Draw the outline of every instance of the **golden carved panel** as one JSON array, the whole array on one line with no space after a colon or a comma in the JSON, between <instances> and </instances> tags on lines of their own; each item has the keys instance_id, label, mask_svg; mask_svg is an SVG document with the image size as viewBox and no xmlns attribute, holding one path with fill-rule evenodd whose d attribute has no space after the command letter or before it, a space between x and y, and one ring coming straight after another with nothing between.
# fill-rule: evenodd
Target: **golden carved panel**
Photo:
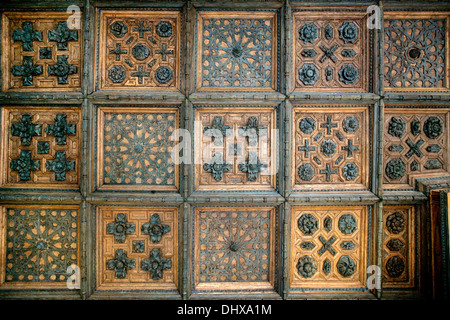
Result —
<instances>
[{"instance_id":1,"label":"golden carved panel","mask_svg":"<svg viewBox=\"0 0 450 320\"><path fill-rule=\"evenodd\" d=\"M197 13L196 76L196 84L197 90L214 91L223 91L227 90L240 91L244 90L261 91L273 91L277 89L278 39L277 32L278 24L276 11L269 10L265 12L259 11L236 12L232 11L201 11Z\"/></svg>"},{"instance_id":2,"label":"golden carved panel","mask_svg":"<svg viewBox=\"0 0 450 320\"><path fill-rule=\"evenodd\" d=\"M175 290L178 286L178 214L177 208L171 207L108 207L97 207L97 234L96 251L97 263L96 267L97 289L112 290L134 289Z\"/></svg>"},{"instance_id":3,"label":"golden carved panel","mask_svg":"<svg viewBox=\"0 0 450 320\"><path fill-rule=\"evenodd\" d=\"M98 107L97 132L97 186L103 190L148 190L171 191L177 190L179 185L179 167L176 160L171 157L178 157L172 153L175 142L170 139L179 125L178 108L164 108Z\"/></svg>"},{"instance_id":4,"label":"golden carved panel","mask_svg":"<svg viewBox=\"0 0 450 320\"><path fill-rule=\"evenodd\" d=\"M82 67L82 29L68 29L73 25L66 23L71 15L67 13L47 12L8 12L3 14L2 27L2 49L3 91L73 91L81 89ZM82 28L82 22L79 27Z\"/></svg>"},{"instance_id":5,"label":"golden carved panel","mask_svg":"<svg viewBox=\"0 0 450 320\"><path fill-rule=\"evenodd\" d=\"M432 111L425 109L404 109L390 108L385 111L383 144L384 148L384 167L383 183L385 188L390 189L396 189L400 188L409 189L413 188L413 179L420 177L428 177L441 176L449 171L448 165L450 153L448 148L449 134L448 126L450 113L448 109L433 109Z\"/></svg>"},{"instance_id":6,"label":"golden carved panel","mask_svg":"<svg viewBox=\"0 0 450 320\"><path fill-rule=\"evenodd\" d=\"M294 61L293 68L293 86L295 91L350 91L367 92L369 88L369 73L370 68L369 53L369 42L368 31L366 26L367 16L365 12L350 12L343 10L337 10L333 12L322 12L318 10L311 11L305 10L294 11L293 57Z\"/></svg>"},{"instance_id":7,"label":"golden carved panel","mask_svg":"<svg viewBox=\"0 0 450 320\"><path fill-rule=\"evenodd\" d=\"M441 91L449 89L450 67L448 48L450 19L448 13L442 12L432 12L384 12L384 86L387 91Z\"/></svg>"},{"instance_id":8,"label":"golden carved panel","mask_svg":"<svg viewBox=\"0 0 450 320\"><path fill-rule=\"evenodd\" d=\"M350 289L362 288L366 286L367 247L368 239L368 212L367 207L360 206L338 207L299 207L292 207L291 231L290 240L291 238L290 284L291 288L311 288L315 289L332 288L346 288Z\"/></svg>"},{"instance_id":9,"label":"golden carved panel","mask_svg":"<svg viewBox=\"0 0 450 320\"><path fill-rule=\"evenodd\" d=\"M231 107L211 109L213 108L197 108L196 115L197 124L195 130L196 143L202 144L194 149L196 162L195 171L195 182L196 190L273 190L276 185L276 158L275 143L277 136L275 131L276 127L276 112L274 108L247 108Z\"/></svg>"},{"instance_id":10,"label":"golden carved panel","mask_svg":"<svg viewBox=\"0 0 450 320\"><path fill-rule=\"evenodd\" d=\"M1 187L14 188L78 188L80 171L80 155L81 115L80 108L74 107L57 108L53 107L2 107L2 146L1 161L2 165L1 176Z\"/></svg>"},{"instance_id":11,"label":"golden carved panel","mask_svg":"<svg viewBox=\"0 0 450 320\"><path fill-rule=\"evenodd\" d=\"M274 207L222 207L208 208L195 208L194 245L193 265L194 269L194 290L212 290L217 292L225 290L270 290L274 289L275 273L275 241L276 213Z\"/></svg>"},{"instance_id":12,"label":"golden carved panel","mask_svg":"<svg viewBox=\"0 0 450 320\"><path fill-rule=\"evenodd\" d=\"M180 73L180 40L181 16L179 11L112 11L107 10L101 11L99 26L100 30L99 49L99 62L98 89L129 89L152 90L179 90Z\"/></svg>"},{"instance_id":13,"label":"golden carved panel","mask_svg":"<svg viewBox=\"0 0 450 320\"><path fill-rule=\"evenodd\" d=\"M67 269L71 264L80 267L80 223L78 206L32 205L7 205L0 208L0 289L67 289L67 281L71 283Z\"/></svg>"},{"instance_id":14,"label":"golden carved panel","mask_svg":"<svg viewBox=\"0 0 450 320\"><path fill-rule=\"evenodd\" d=\"M412 288L415 284L415 259L416 253L415 238L416 240L415 231L416 223L414 206L385 206L383 210L383 254L382 258L383 270L383 288Z\"/></svg>"},{"instance_id":15,"label":"golden carved panel","mask_svg":"<svg viewBox=\"0 0 450 320\"><path fill-rule=\"evenodd\" d=\"M368 107L356 107L340 108L308 108L294 107L293 151L292 181L295 190L312 190L336 188L345 189L351 189L368 188L369 170L369 112Z\"/></svg>"}]
</instances>

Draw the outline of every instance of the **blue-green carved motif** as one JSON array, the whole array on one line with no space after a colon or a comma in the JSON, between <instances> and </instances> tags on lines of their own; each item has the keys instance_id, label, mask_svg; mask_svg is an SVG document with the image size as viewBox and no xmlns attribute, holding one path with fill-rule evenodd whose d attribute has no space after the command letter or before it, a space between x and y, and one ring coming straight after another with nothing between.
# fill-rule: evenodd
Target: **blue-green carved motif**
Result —
<instances>
[{"instance_id":1,"label":"blue-green carved motif","mask_svg":"<svg viewBox=\"0 0 450 320\"><path fill-rule=\"evenodd\" d=\"M258 175L262 168L268 167L267 166L267 164L263 163L259 160L256 152L249 152L249 156L248 161L239 164L239 170L245 173L247 173L247 176L249 181L256 181Z\"/></svg>"},{"instance_id":2,"label":"blue-green carved motif","mask_svg":"<svg viewBox=\"0 0 450 320\"><path fill-rule=\"evenodd\" d=\"M68 84L68 77L69 75L77 73L77 66L68 63L68 56L66 55L60 55L58 56L57 57L57 64L48 66L48 74L51 76L56 76L58 80L58 84Z\"/></svg>"},{"instance_id":3,"label":"blue-green carved motif","mask_svg":"<svg viewBox=\"0 0 450 320\"><path fill-rule=\"evenodd\" d=\"M22 82L23 86L32 86L33 84L33 76L37 76L42 74L42 65L35 65L33 62L33 57L31 56L24 56L23 59L22 65L13 65L11 71L14 76L21 76L22 78Z\"/></svg>"},{"instance_id":4,"label":"blue-green carved motif","mask_svg":"<svg viewBox=\"0 0 450 320\"><path fill-rule=\"evenodd\" d=\"M63 22L58 22L58 24L56 30L49 30L48 35L48 40L57 42L57 46L58 50L68 50L67 45L69 41L77 41L78 39L78 31L76 30L70 30L67 25L67 21L61 21Z\"/></svg>"},{"instance_id":5,"label":"blue-green carved motif","mask_svg":"<svg viewBox=\"0 0 450 320\"><path fill-rule=\"evenodd\" d=\"M55 119L55 123L47 125L46 130L47 135L51 135L55 136L56 142L59 145L64 145L67 143L66 140L67 135L75 135L76 133L76 124L68 124L66 120L67 116L66 114L58 114Z\"/></svg>"},{"instance_id":6,"label":"blue-green carved motif","mask_svg":"<svg viewBox=\"0 0 450 320\"><path fill-rule=\"evenodd\" d=\"M20 208L7 209L6 238L6 262L5 266L6 276L6 282L67 282L67 268L72 264L78 264L78 210L52 209L41 208L37 209Z\"/></svg>"},{"instance_id":7,"label":"blue-green carved motif","mask_svg":"<svg viewBox=\"0 0 450 320\"><path fill-rule=\"evenodd\" d=\"M141 261L141 269L145 271L149 271L151 274L153 280L158 280L162 279L162 274L163 270L171 269L172 265L172 262L170 258L165 259L161 257L161 249L153 249L150 253L150 259L145 259Z\"/></svg>"},{"instance_id":8,"label":"blue-green carved motif","mask_svg":"<svg viewBox=\"0 0 450 320\"><path fill-rule=\"evenodd\" d=\"M127 218L126 214L122 213L118 213L116 217L115 221L107 224L106 229L107 233L112 234L114 234L115 240L115 242L120 243L124 243L126 238L126 235L133 233L135 233L135 224L133 223L127 223Z\"/></svg>"},{"instance_id":9,"label":"blue-green carved motif","mask_svg":"<svg viewBox=\"0 0 450 320\"><path fill-rule=\"evenodd\" d=\"M46 168L51 171L55 171L55 177L56 181L65 181L66 179L66 171L75 170L75 161L73 160L67 160L66 157L66 152L64 151L56 151L54 160L48 160L46 163Z\"/></svg>"},{"instance_id":10,"label":"blue-green carved motif","mask_svg":"<svg viewBox=\"0 0 450 320\"><path fill-rule=\"evenodd\" d=\"M44 47L39 49L39 58L42 59L51 59L52 57L52 52L51 47Z\"/></svg>"},{"instance_id":11,"label":"blue-green carved motif","mask_svg":"<svg viewBox=\"0 0 450 320\"><path fill-rule=\"evenodd\" d=\"M153 214L149 223L142 225L141 230L143 234L147 234L150 235L151 241L154 243L158 243L160 242L163 235L169 232L170 232L170 226L161 223L161 219L159 215L160 214Z\"/></svg>"},{"instance_id":12,"label":"blue-green carved motif","mask_svg":"<svg viewBox=\"0 0 450 320\"><path fill-rule=\"evenodd\" d=\"M40 161L38 160L33 160L31 157L31 151L29 150L22 150L20 153L20 158L11 160L10 165L11 170L14 171L18 171L19 173L20 180L25 181L29 181L31 178L31 172L34 171L39 170L40 166Z\"/></svg>"},{"instance_id":13,"label":"blue-green carved motif","mask_svg":"<svg viewBox=\"0 0 450 320\"><path fill-rule=\"evenodd\" d=\"M175 177L175 165L171 157L171 148L175 144L170 138L176 126L174 113L106 113L104 125L104 159L110 159L105 162L103 172L107 184L121 184L131 185L135 184L156 185L174 185Z\"/></svg>"},{"instance_id":14,"label":"blue-green carved motif","mask_svg":"<svg viewBox=\"0 0 450 320\"><path fill-rule=\"evenodd\" d=\"M37 153L40 154L48 154L50 150L50 143L47 141L41 141L37 142Z\"/></svg>"},{"instance_id":15,"label":"blue-green carved motif","mask_svg":"<svg viewBox=\"0 0 450 320\"><path fill-rule=\"evenodd\" d=\"M15 30L13 33L12 37L14 41L22 41L22 46L24 51L33 51L33 50L32 46L34 41L43 41L42 36L42 31L37 31L33 29L33 23L29 21L26 21L22 23L22 30Z\"/></svg>"},{"instance_id":16,"label":"blue-green carved motif","mask_svg":"<svg viewBox=\"0 0 450 320\"><path fill-rule=\"evenodd\" d=\"M223 145L223 137L228 136L232 133L232 127L227 125L224 125L224 122L223 117L217 116L213 118L213 121L211 126L206 126L203 131L205 136L211 136L213 137L214 145L219 146Z\"/></svg>"},{"instance_id":17,"label":"blue-green carved motif","mask_svg":"<svg viewBox=\"0 0 450 320\"><path fill-rule=\"evenodd\" d=\"M115 253L115 257L116 258L107 260L107 261L106 265L108 270L113 270L115 271L115 275L117 278L122 279L126 278L127 270L133 269L136 267L136 263L135 259L131 259L127 257L127 253L125 250L121 249L117 249Z\"/></svg>"},{"instance_id":18,"label":"blue-green carved motif","mask_svg":"<svg viewBox=\"0 0 450 320\"><path fill-rule=\"evenodd\" d=\"M318 35L318 28L315 24L311 23L310 23L303 25L299 30L299 37L305 44L309 42L312 43L317 39Z\"/></svg>"},{"instance_id":19,"label":"blue-green carved motif","mask_svg":"<svg viewBox=\"0 0 450 320\"><path fill-rule=\"evenodd\" d=\"M23 114L20 123L13 123L11 126L11 132L12 136L19 136L21 140L21 144L25 146L29 146L31 142L33 136L41 136L42 132L42 124L36 124L32 123L32 115L28 114Z\"/></svg>"},{"instance_id":20,"label":"blue-green carved motif","mask_svg":"<svg viewBox=\"0 0 450 320\"><path fill-rule=\"evenodd\" d=\"M247 136L248 140L249 146L256 146L258 142L258 138L262 136L267 136L268 131L266 126L259 125L259 121L257 117L253 116L249 117L247 126L240 127L238 131L239 134L243 136Z\"/></svg>"},{"instance_id":21,"label":"blue-green carved motif","mask_svg":"<svg viewBox=\"0 0 450 320\"><path fill-rule=\"evenodd\" d=\"M232 168L231 164L224 161L222 153L218 152L216 152L210 163L206 163L203 165L203 169L207 172L213 173L212 174L214 179L218 182L222 180L224 171L225 172L229 172Z\"/></svg>"}]
</instances>

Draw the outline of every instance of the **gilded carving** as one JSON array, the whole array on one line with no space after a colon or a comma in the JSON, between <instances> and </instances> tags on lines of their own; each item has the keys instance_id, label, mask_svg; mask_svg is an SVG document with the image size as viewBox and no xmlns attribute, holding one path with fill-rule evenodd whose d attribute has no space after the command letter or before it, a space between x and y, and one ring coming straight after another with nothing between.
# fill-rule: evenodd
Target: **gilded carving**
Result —
<instances>
[{"instance_id":1,"label":"gilded carving","mask_svg":"<svg viewBox=\"0 0 450 320\"><path fill-rule=\"evenodd\" d=\"M415 228L416 220L414 206L385 206L383 212L383 269L383 286L387 288L412 288L415 284L415 258L416 254L415 237Z\"/></svg>"},{"instance_id":2,"label":"gilded carving","mask_svg":"<svg viewBox=\"0 0 450 320\"><path fill-rule=\"evenodd\" d=\"M177 290L178 284L178 221L177 208L171 207L127 207L99 206L96 212L96 273L97 289L102 290Z\"/></svg>"},{"instance_id":3,"label":"gilded carving","mask_svg":"<svg viewBox=\"0 0 450 320\"><path fill-rule=\"evenodd\" d=\"M4 57L2 65L3 71L3 91L77 91L81 90L82 66L82 30L68 28L67 21L69 13L49 12L7 12L4 16L2 28L3 32L3 51Z\"/></svg>"},{"instance_id":4,"label":"gilded carving","mask_svg":"<svg viewBox=\"0 0 450 320\"><path fill-rule=\"evenodd\" d=\"M291 266L290 281L290 289L305 288L314 288L319 290L323 288L364 288L366 284L366 256L368 236L367 226L368 212L367 207L332 207L320 206L312 207L298 206L292 208L290 239L291 246L290 251Z\"/></svg>"},{"instance_id":5,"label":"gilded carving","mask_svg":"<svg viewBox=\"0 0 450 320\"><path fill-rule=\"evenodd\" d=\"M395 109L390 107L385 114L384 125L384 174L383 184L385 184L385 189L396 189L400 186L404 189L411 189L414 187L412 178L424 174L432 176L448 171L448 153L447 151L449 138L447 129L449 109L433 109L432 111L425 109L401 108Z\"/></svg>"},{"instance_id":6,"label":"gilded carving","mask_svg":"<svg viewBox=\"0 0 450 320\"><path fill-rule=\"evenodd\" d=\"M2 107L2 133L3 137L2 146L5 151L2 155L1 161L2 165L1 178L2 187L13 188L57 188L62 189L66 188L77 189L79 182L80 150L80 133L76 128L80 127L81 120L80 107Z\"/></svg>"},{"instance_id":7,"label":"gilded carving","mask_svg":"<svg viewBox=\"0 0 450 320\"><path fill-rule=\"evenodd\" d=\"M328 14L326 10L319 9L310 11L302 8L294 11L294 55L293 72L294 76L293 85L294 91L352 91L365 92L369 91L370 76L369 71L369 38L367 33L365 12L341 12L337 15Z\"/></svg>"},{"instance_id":8,"label":"gilded carving","mask_svg":"<svg viewBox=\"0 0 450 320\"><path fill-rule=\"evenodd\" d=\"M219 207L221 208L196 208L195 213L195 249L194 260L195 270L195 289L218 289L214 283L220 283L220 289L251 288L255 286L267 288L273 288L274 262L274 245L275 209L266 207L248 208Z\"/></svg>"},{"instance_id":9,"label":"gilded carving","mask_svg":"<svg viewBox=\"0 0 450 320\"><path fill-rule=\"evenodd\" d=\"M272 190L275 186L275 175L271 169L275 162L275 153L273 149L274 130L276 123L276 114L273 108L226 107L220 108L202 107L198 106L196 110L196 121L201 124L195 132L199 135L197 141L201 141L201 148L195 149L195 158L200 162L196 166L195 181L196 190Z\"/></svg>"},{"instance_id":10,"label":"gilded carving","mask_svg":"<svg viewBox=\"0 0 450 320\"><path fill-rule=\"evenodd\" d=\"M79 265L79 215L78 208L74 206L39 206L35 205L23 206L5 206L1 212L5 229L0 231L5 240L5 254L3 267L4 277L0 288L5 289L30 289L34 288L45 289L59 288L66 289L68 277L67 268L72 264Z\"/></svg>"},{"instance_id":11,"label":"gilded carving","mask_svg":"<svg viewBox=\"0 0 450 320\"><path fill-rule=\"evenodd\" d=\"M446 19L448 19L448 14L444 13L443 14L435 13L431 15L427 13L415 13L409 14L406 18L404 14L396 13L390 13L385 16L384 25L384 64L385 68L384 77L384 86L389 90L440 90L448 88L448 77L446 63Z\"/></svg>"},{"instance_id":12,"label":"gilded carving","mask_svg":"<svg viewBox=\"0 0 450 320\"><path fill-rule=\"evenodd\" d=\"M98 89L118 89L125 90L129 89L146 90L179 90L180 48L180 40L181 16L179 11L118 11L102 10L100 16L100 38L98 50L99 56L99 75L97 85Z\"/></svg>"},{"instance_id":13,"label":"gilded carving","mask_svg":"<svg viewBox=\"0 0 450 320\"><path fill-rule=\"evenodd\" d=\"M351 109L347 108L343 110L328 108L318 108L294 107L294 125L295 131L293 135L294 147L293 162L294 162L292 183L295 190L310 189L311 186L325 188L327 184L354 185L367 185L368 157L368 149L367 132L364 128L368 118L368 108Z\"/></svg>"},{"instance_id":14,"label":"gilded carving","mask_svg":"<svg viewBox=\"0 0 450 320\"><path fill-rule=\"evenodd\" d=\"M175 142L169 139L178 126L178 108L130 108L124 107L120 108L98 107L99 131L97 153L98 151L97 183L98 187L103 189L156 190L176 190L178 186L178 166L172 158L172 152Z\"/></svg>"},{"instance_id":15,"label":"gilded carving","mask_svg":"<svg viewBox=\"0 0 450 320\"><path fill-rule=\"evenodd\" d=\"M247 89L270 91L276 90L277 86L277 20L275 12L211 12L198 12L197 35L197 71L196 75L197 89L202 90L249 90Z\"/></svg>"}]
</instances>

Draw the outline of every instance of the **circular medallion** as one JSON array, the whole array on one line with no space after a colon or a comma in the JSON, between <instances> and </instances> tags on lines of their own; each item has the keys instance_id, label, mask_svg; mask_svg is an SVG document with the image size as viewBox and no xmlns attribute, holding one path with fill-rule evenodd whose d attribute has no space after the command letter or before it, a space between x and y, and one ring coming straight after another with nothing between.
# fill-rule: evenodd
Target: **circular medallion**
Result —
<instances>
[{"instance_id":1,"label":"circular medallion","mask_svg":"<svg viewBox=\"0 0 450 320\"><path fill-rule=\"evenodd\" d=\"M119 38L122 38L128 31L128 27L121 21L116 21L110 25L110 30L113 35Z\"/></svg>"},{"instance_id":2,"label":"circular medallion","mask_svg":"<svg viewBox=\"0 0 450 320\"><path fill-rule=\"evenodd\" d=\"M390 258L389 259L386 264L386 270L388 274L391 278L396 278L400 277L403 273L405 269L405 265L404 261L401 257L395 256L394 256Z\"/></svg>"},{"instance_id":3,"label":"circular medallion","mask_svg":"<svg viewBox=\"0 0 450 320\"><path fill-rule=\"evenodd\" d=\"M344 255L340 257L337 263L337 269L338 273L344 277L349 277L353 275L355 273L356 269L356 262L349 256Z\"/></svg>"},{"instance_id":4,"label":"circular medallion","mask_svg":"<svg viewBox=\"0 0 450 320\"><path fill-rule=\"evenodd\" d=\"M308 164L303 164L299 167L298 172L299 177L303 180L305 181L309 181L313 178L314 174L314 169L311 164L306 163Z\"/></svg>"},{"instance_id":5,"label":"circular medallion","mask_svg":"<svg viewBox=\"0 0 450 320\"><path fill-rule=\"evenodd\" d=\"M162 21L158 23L156 29L156 33L161 37L170 37L172 34L172 28L173 30L171 23L167 21Z\"/></svg>"},{"instance_id":6,"label":"circular medallion","mask_svg":"<svg viewBox=\"0 0 450 320\"><path fill-rule=\"evenodd\" d=\"M166 84L167 83L172 79L173 73L171 69L165 66L162 66L157 69L155 73L155 77L158 82L162 84Z\"/></svg>"},{"instance_id":7,"label":"circular medallion","mask_svg":"<svg viewBox=\"0 0 450 320\"><path fill-rule=\"evenodd\" d=\"M318 221L316 217L311 214L307 213L308 214L303 214L298 220L298 228L306 235L311 235L315 233L318 229Z\"/></svg>"},{"instance_id":8,"label":"circular medallion","mask_svg":"<svg viewBox=\"0 0 450 320\"><path fill-rule=\"evenodd\" d=\"M347 234L352 234L357 228L357 224L356 220L354 216L350 214L344 214L339 218L338 225L339 230L344 234L349 235Z\"/></svg>"},{"instance_id":9,"label":"circular medallion","mask_svg":"<svg viewBox=\"0 0 450 320\"><path fill-rule=\"evenodd\" d=\"M402 232L404 230L406 223L404 216L399 212L395 212L387 217L386 222L386 226L389 232L394 234L398 234Z\"/></svg>"},{"instance_id":10,"label":"circular medallion","mask_svg":"<svg viewBox=\"0 0 450 320\"><path fill-rule=\"evenodd\" d=\"M112 82L116 83L120 83L124 81L125 79L125 70L120 66L114 66L109 70L108 75Z\"/></svg>"},{"instance_id":11,"label":"circular medallion","mask_svg":"<svg viewBox=\"0 0 450 320\"><path fill-rule=\"evenodd\" d=\"M347 116L343 121L342 125L343 129L346 133L355 133L359 128L359 122L357 118L353 116Z\"/></svg>"},{"instance_id":12,"label":"circular medallion","mask_svg":"<svg viewBox=\"0 0 450 320\"><path fill-rule=\"evenodd\" d=\"M296 266L299 274L305 278L308 278L313 277L317 270L317 266L315 260L309 256L304 256L300 258L299 259Z\"/></svg>"},{"instance_id":13,"label":"circular medallion","mask_svg":"<svg viewBox=\"0 0 450 320\"><path fill-rule=\"evenodd\" d=\"M393 180L398 179L404 176L406 171L406 166L404 162L400 159L391 159L386 165L385 172L388 178L393 179Z\"/></svg>"},{"instance_id":14,"label":"circular medallion","mask_svg":"<svg viewBox=\"0 0 450 320\"><path fill-rule=\"evenodd\" d=\"M136 44L132 49L132 53L135 58L140 61L142 61L146 59L150 54L150 49L146 46L142 44Z\"/></svg>"}]
</instances>

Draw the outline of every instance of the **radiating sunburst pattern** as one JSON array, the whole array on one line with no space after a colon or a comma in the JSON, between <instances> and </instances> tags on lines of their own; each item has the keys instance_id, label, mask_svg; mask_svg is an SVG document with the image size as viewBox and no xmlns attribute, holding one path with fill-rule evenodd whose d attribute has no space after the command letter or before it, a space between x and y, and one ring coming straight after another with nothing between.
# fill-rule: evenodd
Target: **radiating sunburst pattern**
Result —
<instances>
[{"instance_id":1,"label":"radiating sunburst pattern","mask_svg":"<svg viewBox=\"0 0 450 320\"><path fill-rule=\"evenodd\" d=\"M270 237L269 231L270 227L270 213L267 211L219 211L217 212L200 212L199 222L200 232L199 254L200 264L200 282L255 281L268 281L269 265Z\"/></svg>"},{"instance_id":2,"label":"radiating sunburst pattern","mask_svg":"<svg viewBox=\"0 0 450 320\"><path fill-rule=\"evenodd\" d=\"M104 184L119 184L166 185L173 185L175 178L175 166L171 156L173 144L170 138L175 128L175 115L171 113L105 113L104 140Z\"/></svg>"},{"instance_id":3,"label":"radiating sunburst pattern","mask_svg":"<svg viewBox=\"0 0 450 320\"><path fill-rule=\"evenodd\" d=\"M207 87L272 87L272 69L273 23L272 19L212 19L203 19L202 62L202 86Z\"/></svg>"},{"instance_id":4,"label":"radiating sunburst pattern","mask_svg":"<svg viewBox=\"0 0 450 320\"><path fill-rule=\"evenodd\" d=\"M78 238L78 210L46 209L27 209L15 208L7 210L7 236L6 273L6 282L36 282L40 281L49 282L59 282L68 280L67 267L73 264L77 264Z\"/></svg>"}]
</instances>

